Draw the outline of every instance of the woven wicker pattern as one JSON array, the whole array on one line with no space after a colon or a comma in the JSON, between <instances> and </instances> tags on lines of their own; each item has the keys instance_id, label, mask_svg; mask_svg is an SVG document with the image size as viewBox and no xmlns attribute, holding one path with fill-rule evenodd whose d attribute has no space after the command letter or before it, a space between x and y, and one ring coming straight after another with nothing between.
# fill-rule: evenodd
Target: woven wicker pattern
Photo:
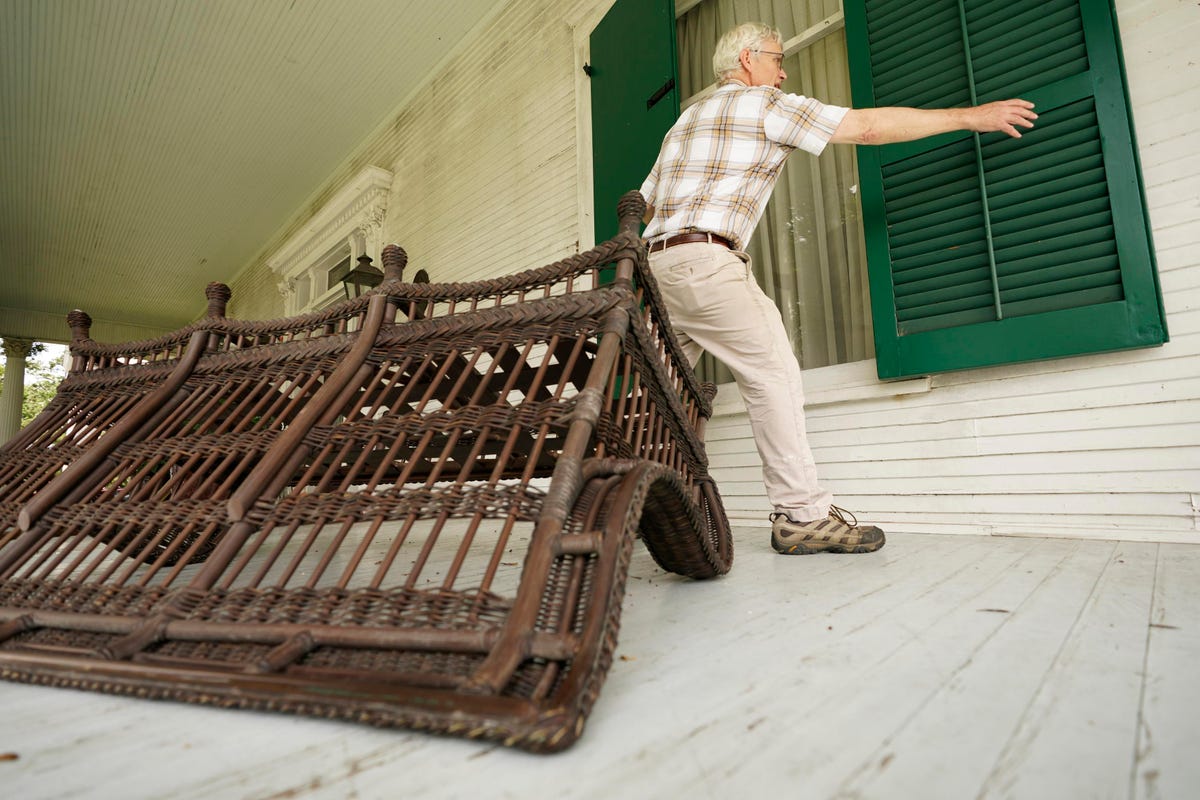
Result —
<instances>
[{"instance_id":1,"label":"woven wicker pattern","mask_svg":"<svg viewBox=\"0 0 1200 800\"><path fill-rule=\"evenodd\" d=\"M287 321L243 322L224 318L228 289L211 284L205 318L159 340L108 346L90 341L86 314L71 312L73 371L45 412L0 452L0 673L9 679L230 706L264 708L491 739L537 751L562 749L578 737L612 658L630 553L639 536L664 569L704 579L729 570L732 554L727 521L704 454L703 431L713 388L699 386L673 338L635 229L643 210L639 195L621 200L622 233L585 254L504 278L468 284L404 284L404 252L393 245L384 252L385 282L368 296Z\"/></svg>"}]
</instances>

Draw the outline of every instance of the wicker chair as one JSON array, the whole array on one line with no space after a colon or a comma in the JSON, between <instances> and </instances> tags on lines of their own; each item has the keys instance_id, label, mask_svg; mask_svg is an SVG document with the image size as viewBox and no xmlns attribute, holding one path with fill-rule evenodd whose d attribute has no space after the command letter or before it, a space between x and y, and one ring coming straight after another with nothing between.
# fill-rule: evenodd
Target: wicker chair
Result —
<instances>
[{"instance_id":1,"label":"wicker chair","mask_svg":"<svg viewBox=\"0 0 1200 800\"><path fill-rule=\"evenodd\" d=\"M228 288L210 284L208 314L199 322L158 340L110 347L90 341L86 314L72 312L74 367L45 411L0 451L0 673L6 679L227 706L271 709L494 740L535 751L558 751L577 739L611 662L631 550L638 535L663 569L700 579L725 573L733 560L729 528L701 443L713 387L698 385L672 334L636 231L644 203L632 192L620 201L621 233L593 250L541 268L489 281L460 284L404 284L405 253L393 244L384 251L385 281L370 294L322 312L279 321L239 322L224 317Z\"/></svg>"}]
</instances>

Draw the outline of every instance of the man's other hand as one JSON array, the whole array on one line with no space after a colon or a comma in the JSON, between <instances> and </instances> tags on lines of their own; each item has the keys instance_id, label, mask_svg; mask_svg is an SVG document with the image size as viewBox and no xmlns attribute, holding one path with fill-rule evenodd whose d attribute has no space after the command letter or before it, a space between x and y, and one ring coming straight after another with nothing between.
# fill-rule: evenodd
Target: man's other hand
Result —
<instances>
[{"instance_id":1,"label":"man's other hand","mask_svg":"<svg viewBox=\"0 0 1200 800\"><path fill-rule=\"evenodd\" d=\"M1033 112L1034 104L1023 99L1008 99L1010 100L997 101L970 108L970 130L977 132L1003 132L1014 138L1020 138L1021 134L1016 127L1032 128L1038 115Z\"/></svg>"}]
</instances>

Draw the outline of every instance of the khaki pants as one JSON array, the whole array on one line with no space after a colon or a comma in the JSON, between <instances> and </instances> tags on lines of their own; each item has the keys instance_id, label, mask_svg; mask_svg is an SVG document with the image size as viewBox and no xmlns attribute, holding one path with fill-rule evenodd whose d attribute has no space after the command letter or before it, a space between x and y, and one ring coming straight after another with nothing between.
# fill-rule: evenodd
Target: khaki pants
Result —
<instances>
[{"instance_id":1,"label":"khaki pants","mask_svg":"<svg viewBox=\"0 0 1200 800\"><path fill-rule=\"evenodd\" d=\"M758 286L751 271L748 255L703 242L679 245L651 254L649 261L667 307L673 329L693 366L705 349L730 367L746 405L754 438L763 466L763 477L768 499L777 511L786 512L794 521L803 522L826 518L833 496L818 485L816 467L807 441L801 371L789 343L779 311Z\"/></svg>"}]
</instances>

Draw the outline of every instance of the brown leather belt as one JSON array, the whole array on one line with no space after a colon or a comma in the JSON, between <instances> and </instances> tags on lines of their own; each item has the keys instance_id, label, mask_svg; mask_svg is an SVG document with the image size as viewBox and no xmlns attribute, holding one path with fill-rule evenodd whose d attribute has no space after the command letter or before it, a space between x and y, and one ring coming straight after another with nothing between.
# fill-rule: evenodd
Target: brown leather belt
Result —
<instances>
[{"instance_id":1,"label":"brown leather belt","mask_svg":"<svg viewBox=\"0 0 1200 800\"><path fill-rule=\"evenodd\" d=\"M702 242L720 245L732 250L734 246L724 237L708 233L686 233L673 236L649 244L648 252L657 252L676 245Z\"/></svg>"}]
</instances>

